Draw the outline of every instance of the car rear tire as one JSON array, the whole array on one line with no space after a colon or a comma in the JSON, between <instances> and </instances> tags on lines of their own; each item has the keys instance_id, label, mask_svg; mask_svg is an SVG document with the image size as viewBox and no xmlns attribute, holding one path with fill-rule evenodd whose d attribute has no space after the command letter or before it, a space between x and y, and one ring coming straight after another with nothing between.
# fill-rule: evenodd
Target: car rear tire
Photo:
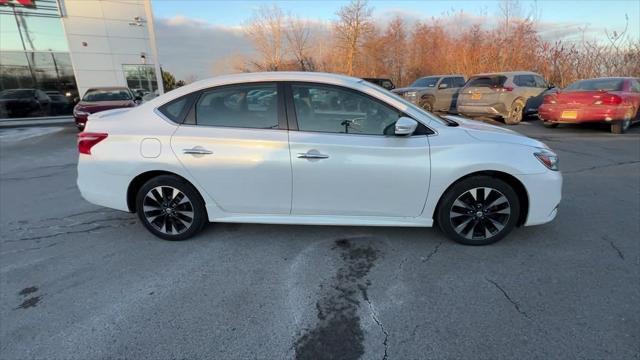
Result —
<instances>
[{"instance_id":1,"label":"car rear tire","mask_svg":"<svg viewBox=\"0 0 640 360\"><path fill-rule=\"evenodd\" d=\"M152 233L158 237L166 240L175 241L186 240L199 232L208 221L205 205L198 191L189 183L183 179L170 175L162 175L153 178L146 182L139 190L136 197L136 207L138 216L145 227Z\"/></svg>"},{"instance_id":2,"label":"car rear tire","mask_svg":"<svg viewBox=\"0 0 640 360\"><path fill-rule=\"evenodd\" d=\"M558 123L549 122L547 121L543 121L543 126L547 128L554 128L558 127Z\"/></svg>"},{"instance_id":3,"label":"car rear tire","mask_svg":"<svg viewBox=\"0 0 640 360\"><path fill-rule=\"evenodd\" d=\"M524 109L524 101L521 99L517 99L512 103L510 113L505 119L505 124L509 125L513 125L518 124L522 121L523 117Z\"/></svg>"},{"instance_id":4,"label":"car rear tire","mask_svg":"<svg viewBox=\"0 0 640 360\"><path fill-rule=\"evenodd\" d=\"M452 186L444 195L438 207L437 224L446 236L455 241L467 245L487 245L500 240L512 231L518 221L520 213L520 205L518 196L512 187L502 180L487 176L475 176L460 181Z\"/></svg>"}]
</instances>

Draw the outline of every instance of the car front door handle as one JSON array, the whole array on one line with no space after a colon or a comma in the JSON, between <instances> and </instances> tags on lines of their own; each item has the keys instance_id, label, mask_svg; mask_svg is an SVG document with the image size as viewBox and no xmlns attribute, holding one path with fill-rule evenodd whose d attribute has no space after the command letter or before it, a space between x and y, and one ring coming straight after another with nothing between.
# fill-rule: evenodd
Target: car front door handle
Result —
<instances>
[{"instance_id":1,"label":"car front door handle","mask_svg":"<svg viewBox=\"0 0 640 360\"><path fill-rule=\"evenodd\" d=\"M213 152L201 147L197 146L196 147L189 149L183 149L183 153L185 154L194 155L208 155L213 154Z\"/></svg>"},{"instance_id":2,"label":"car front door handle","mask_svg":"<svg viewBox=\"0 0 640 360\"><path fill-rule=\"evenodd\" d=\"M329 155L327 155L320 153L316 151L311 150L305 153L298 153L297 157L299 158L306 159L324 159L329 158Z\"/></svg>"}]
</instances>

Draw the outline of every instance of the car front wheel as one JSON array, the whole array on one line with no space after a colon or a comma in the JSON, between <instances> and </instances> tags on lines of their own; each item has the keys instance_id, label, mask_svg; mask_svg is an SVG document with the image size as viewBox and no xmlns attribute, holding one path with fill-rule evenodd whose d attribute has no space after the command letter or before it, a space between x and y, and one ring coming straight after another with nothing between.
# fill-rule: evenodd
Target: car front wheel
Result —
<instances>
[{"instance_id":1,"label":"car front wheel","mask_svg":"<svg viewBox=\"0 0 640 360\"><path fill-rule=\"evenodd\" d=\"M162 239L175 241L188 239L198 233L208 221L204 202L196 189L190 184L179 177L168 175L161 175L146 182L139 190L136 197L136 207L138 216L145 227L152 233Z\"/></svg>"},{"instance_id":2,"label":"car front wheel","mask_svg":"<svg viewBox=\"0 0 640 360\"><path fill-rule=\"evenodd\" d=\"M493 243L505 237L515 226L518 220L520 212L520 206L518 196L510 185L499 179L486 176L477 176L462 180L451 187L441 200L438 210L437 219L437 224L446 235L453 240L463 244L472 245L484 245Z\"/></svg>"}]
</instances>

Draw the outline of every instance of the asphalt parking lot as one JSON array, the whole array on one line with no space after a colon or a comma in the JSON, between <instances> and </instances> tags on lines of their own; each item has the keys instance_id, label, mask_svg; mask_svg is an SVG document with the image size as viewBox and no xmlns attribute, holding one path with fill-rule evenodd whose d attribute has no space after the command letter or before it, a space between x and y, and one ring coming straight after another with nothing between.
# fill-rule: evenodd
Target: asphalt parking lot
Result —
<instances>
[{"instance_id":1,"label":"asphalt parking lot","mask_svg":"<svg viewBox=\"0 0 640 360\"><path fill-rule=\"evenodd\" d=\"M602 359L640 359L640 126L635 126L625 135L614 135L596 127L564 127L550 130L533 121L512 128L543 141L559 153L564 179L563 200L557 220L547 225L517 229L507 239L487 247L466 247L447 240L435 229L213 224L191 241L171 243L155 238L142 227L135 215L92 206L82 199L75 185L77 157L73 127L26 135L18 130L0 130L0 359L100 359L121 358L172 359L320 359L324 358L365 359L556 359L575 358Z\"/></svg>"}]
</instances>

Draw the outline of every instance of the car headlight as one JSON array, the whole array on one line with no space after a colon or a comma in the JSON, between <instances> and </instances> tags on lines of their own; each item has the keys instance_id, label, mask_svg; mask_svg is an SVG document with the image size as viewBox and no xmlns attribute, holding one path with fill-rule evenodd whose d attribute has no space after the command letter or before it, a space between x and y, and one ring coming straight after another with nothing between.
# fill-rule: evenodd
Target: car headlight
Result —
<instances>
[{"instance_id":1,"label":"car headlight","mask_svg":"<svg viewBox=\"0 0 640 360\"><path fill-rule=\"evenodd\" d=\"M418 94L414 91L409 91L411 92L406 92L405 95L405 97L416 97L416 94Z\"/></svg>"},{"instance_id":2,"label":"car headlight","mask_svg":"<svg viewBox=\"0 0 640 360\"><path fill-rule=\"evenodd\" d=\"M546 167L551 170L557 171L559 170L558 163L559 162L557 154L556 154L551 151L547 149L539 149L541 150L535 153L534 152L534 156Z\"/></svg>"}]
</instances>

